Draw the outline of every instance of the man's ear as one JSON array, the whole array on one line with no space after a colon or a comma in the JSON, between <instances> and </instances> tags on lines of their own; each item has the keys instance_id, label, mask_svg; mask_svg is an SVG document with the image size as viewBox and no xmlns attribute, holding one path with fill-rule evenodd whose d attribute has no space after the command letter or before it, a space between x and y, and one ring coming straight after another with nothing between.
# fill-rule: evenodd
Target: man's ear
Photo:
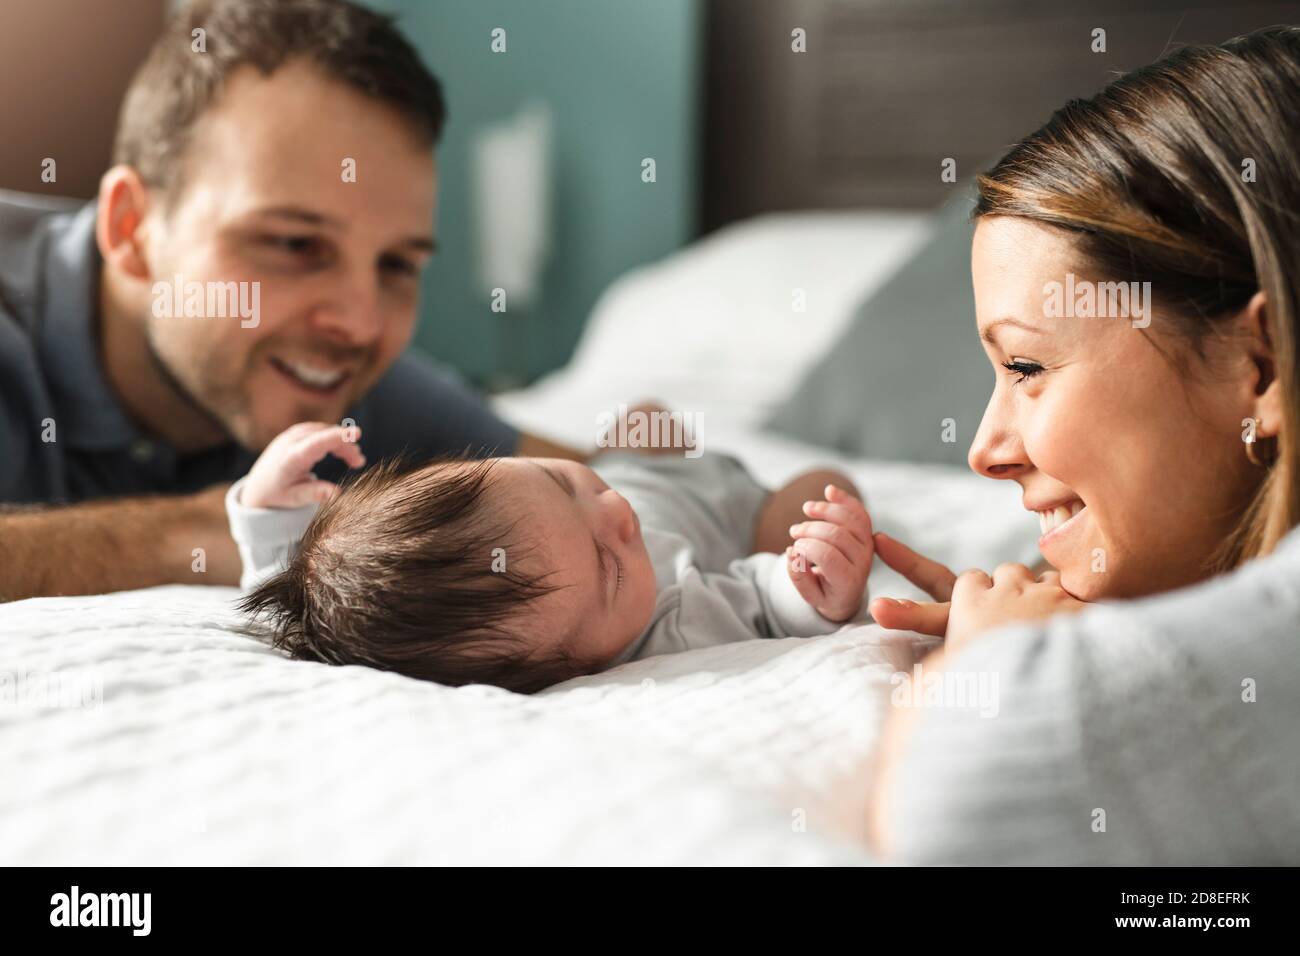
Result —
<instances>
[{"instance_id":1,"label":"man's ear","mask_svg":"<svg viewBox=\"0 0 1300 956\"><path fill-rule=\"evenodd\" d=\"M1252 368L1251 387L1252 417L1259 419L1258 436L1265 438L1277 437L1281 429L1283 404L1282 385L1279 379L1272 337L1269 330L1269 318L1265 294L1261 291L1253 296L1238 318L1237 323L1248 344L1248 357Z\"/></svg>"},{"instance_id":2,"label":"man's ear","mask_svg":"<svg viewBox=\"0 0 1300 956\"><path fill-rule=\"evenodd\" d=\"M134 167L119 164L108 170L101 178L97 203L96 242L103 261L117 272L135 279L146 280L151 276L146 250L146 231L144 225L150 206L150 193Z\"/></svg>"}]
</instances>

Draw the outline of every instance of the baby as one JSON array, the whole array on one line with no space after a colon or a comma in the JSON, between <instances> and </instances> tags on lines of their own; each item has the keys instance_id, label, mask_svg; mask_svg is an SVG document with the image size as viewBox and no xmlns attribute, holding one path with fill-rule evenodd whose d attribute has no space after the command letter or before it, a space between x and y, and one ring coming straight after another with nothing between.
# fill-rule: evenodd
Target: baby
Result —
<instances>
[{"instance_id":1,"label":"baby","mask_svg":"<svg viewBox=\"0 0 1300 956\"><path fill-rule=\"evenodd\" d=\"M865 586L874 553L871 520L848 480L835 472L807 472L772 494L757 484L734 458L715 455L691 459L606 456L596 469L568 460L516 458L439 460L416 467L381 462L342 487L316 479L311 468L331 453L353 468L365 465L358 429L304 422L278 436L227 496L228 517L244 563L244 586L255 588L240 607L271 627L273 644L299 659L367 665L449 685L487 683L526 693L642 657L755 638L819 635L863 617Z\"/></svg>"}]
</instances>

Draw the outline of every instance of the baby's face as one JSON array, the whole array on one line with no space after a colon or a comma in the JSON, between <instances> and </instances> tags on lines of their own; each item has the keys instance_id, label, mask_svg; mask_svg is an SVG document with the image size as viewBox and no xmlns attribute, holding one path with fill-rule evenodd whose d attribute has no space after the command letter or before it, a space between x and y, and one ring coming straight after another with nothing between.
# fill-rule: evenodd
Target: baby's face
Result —
<instances>
[{"instance_id":1,"label":"baby's face","mask_svg":"<svg viewBox=\"0 0 1300 956\"><path fill-rule=\"evenodd\" d=\"M558 588L533 605L537 634L572 635L574 639L568 650L574 655L604 663L614 658L646 629L653 612L657 592L654 570L644 544L638 518L629 503L585 465L564 459L502 458L494 469L494 487L517 513L537 551L528 556L529 570L552 570L545 582Z\"/></svg>"}]
</instances>

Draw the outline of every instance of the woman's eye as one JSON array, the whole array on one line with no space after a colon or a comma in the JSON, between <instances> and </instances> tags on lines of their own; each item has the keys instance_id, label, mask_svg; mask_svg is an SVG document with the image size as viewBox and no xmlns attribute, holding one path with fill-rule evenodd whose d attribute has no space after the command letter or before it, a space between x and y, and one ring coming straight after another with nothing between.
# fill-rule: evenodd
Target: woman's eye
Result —
<instances>
[{"instance_id":1,"label":"woman's eye","mask_svg":"<svg viewBox=\"0 0 1300 956\"><path fill-rule=\"evenodd\" d=\"M1044 368L1040 364L1027 360L1014 358L1009 361L1003 362L1002 366L1009 371L1019 376L1014 384L1018 384L1043 372Z\"/></svg>"}]
</instances>

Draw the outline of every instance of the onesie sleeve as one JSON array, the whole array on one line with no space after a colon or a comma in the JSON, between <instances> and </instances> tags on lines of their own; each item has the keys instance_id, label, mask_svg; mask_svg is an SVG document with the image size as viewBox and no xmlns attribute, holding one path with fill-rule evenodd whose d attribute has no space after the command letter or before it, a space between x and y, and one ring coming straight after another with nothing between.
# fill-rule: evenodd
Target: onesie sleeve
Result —
<instances>
[{"instance_id":1,"label":"onesie sleeve","mask_svg":"<svg viewBox=\"0 0 1300 956\"><path fill-rule=\"evenodd\" d=\"M312 504L292 509L270 509L245 507L239 499L246 479L242 478L227 491L225 503L232 536L237 544L242 564L241 588L250 589L286 567L290 556L318 510L318 505Z\"/></svg>"}]
</instances>

